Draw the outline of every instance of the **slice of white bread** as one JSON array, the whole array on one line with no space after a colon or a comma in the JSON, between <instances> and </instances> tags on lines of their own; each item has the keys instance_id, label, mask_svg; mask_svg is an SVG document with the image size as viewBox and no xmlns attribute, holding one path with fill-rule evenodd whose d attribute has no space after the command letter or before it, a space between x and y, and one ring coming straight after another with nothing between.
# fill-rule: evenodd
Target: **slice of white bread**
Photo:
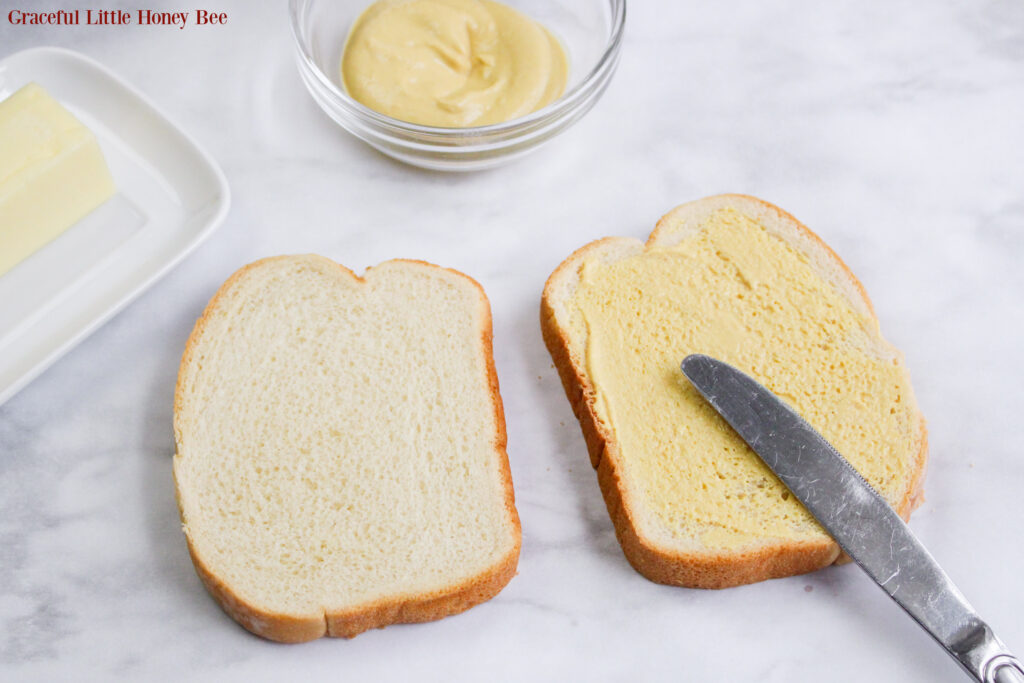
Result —
<instances>
[{"instance_id":1,"label":"slice of white bread","mask_svg":"<svg viewBox=\"0 0 1024 683\"><path fill-rule=\"evenodd\" d=\"M325 635L346 637L393 623L429 621L460 612L495 596L515 574L521 538L507 456L504 417L492 356L490 306L480 285L461 273L420 262L393 260L369 269L362 278L327 258L308 255L267 258L238 270L213 297L189 338L179 370L174 409L174 475L183 527L197 574L226 612L252 633L281 642L302 642Z\"/></svg>"},{"instance_id":2,"label":"slice of white bread","mask_svg":"<svg viewBox=\"0 0 1024 683\"><path fill-rule=\"evenodd\" d=\"M619 542L634 569L655 582L693 587L720 588L816 570L840 559L840 549L758 458L704 401L679 370L681 360L690 353L703 353L723 359L754 376L797 409L834 444L905 519L920 502L926 457L926 433L900 353L884 340L865 290L839 258L818 238L789 214L761 200L741 195L721 195L685 204L662 217L646 244L627 238L605 238L579 249L554 271L544 289L541 310L542 333L582 429Z\"/></svg>"}]
</instances>

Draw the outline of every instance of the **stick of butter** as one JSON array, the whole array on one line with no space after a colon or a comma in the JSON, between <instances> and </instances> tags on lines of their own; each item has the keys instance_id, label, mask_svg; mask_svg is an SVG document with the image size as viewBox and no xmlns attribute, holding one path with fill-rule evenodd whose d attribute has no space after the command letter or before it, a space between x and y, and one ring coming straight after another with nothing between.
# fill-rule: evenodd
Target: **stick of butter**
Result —
<instances>
[{"instance_id":1,"label":"stick of butter","mask_svg":"<svg viewBox=\"0 0 1024 683\"><path fill-rule=\"evenodd\" d=\"M31 82L0 103L0 276L62 233L113 195L116 188L95 136L66 109L37 84Z\"/></svg>"}]
</instances>

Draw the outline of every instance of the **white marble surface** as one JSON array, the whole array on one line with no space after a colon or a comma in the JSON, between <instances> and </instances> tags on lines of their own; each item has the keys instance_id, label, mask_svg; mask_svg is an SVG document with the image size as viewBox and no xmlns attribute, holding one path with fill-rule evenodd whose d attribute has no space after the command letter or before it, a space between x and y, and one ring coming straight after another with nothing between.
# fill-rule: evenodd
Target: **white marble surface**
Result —
<instances>
[{"instance_id":1,"label":"white marble surface","mask_svg":"<svg viewBox=\"0 0 1024 683\"><path fill-rule=\"evenodd\" d=\"M662 212L683 201L726 190L759 195L795 213L839 252L870 291L886 335L905 351L932 438L926 501L911 526L1006 642L1024 654L1022 393L1024 324L1024 6L1017 2L633 2L619 73L595 110L563 137L518 165L466 177L425 173L390 162L336 128L306 96L293 66L285 3L211 2L231 15L226 29L19 28L0 24L0 56L35 45L56 43L93 56L135 84L210 150L223 166L233 190L233 208L221 230L194 255L0 409L0 680L477 680L964 681L956 666L853 565L721 592L669 588L649 583L627 566L614 536L580 435L538 332L538 299L545 277L573 249L604 234L645 236ZM192 323L218 285L239 266L267 254L318 251L359 270L390 257L415 257L463 270L482 282L494 307L496 361L508 421L509 451L524 534L519 574L494 601L439 623L388 628L355 638L282 647L251 636L228 619L204 592L189 562L173 499L171 397L179 357Z\"/></svg>"}]
</instances>

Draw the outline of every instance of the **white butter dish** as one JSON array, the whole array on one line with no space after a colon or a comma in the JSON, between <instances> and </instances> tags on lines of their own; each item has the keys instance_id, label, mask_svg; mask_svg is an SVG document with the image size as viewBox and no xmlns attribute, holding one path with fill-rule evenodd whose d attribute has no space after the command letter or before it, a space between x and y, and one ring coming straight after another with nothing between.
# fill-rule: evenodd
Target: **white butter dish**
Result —
<instances>
[{"instance_id":1,"label":"white butter dish","mask_svg":"<svg viewBox=\"0 0 1024 683\"><path fill-rule=\"evenodd\" d=\"M229 207L229 190L224 175L209 156L190 137L164 117L144 96L98 63L77 52L47 46L19 52L0 61L0 101L31 81L41 85L95 134L119 192L57 238L0 277L0 404L11 396L146 289L210 235L221 223Z\"/></svg>"}]
</instances>

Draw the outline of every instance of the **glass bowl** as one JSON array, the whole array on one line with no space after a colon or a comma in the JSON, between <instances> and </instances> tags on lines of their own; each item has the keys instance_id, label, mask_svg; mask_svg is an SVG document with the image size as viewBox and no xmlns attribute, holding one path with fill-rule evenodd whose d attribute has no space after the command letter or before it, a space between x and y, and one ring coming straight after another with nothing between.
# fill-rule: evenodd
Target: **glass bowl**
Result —
<instances>
[{"instance_id":1,"label":"glass bowl","mask_svg":"<svg viewBox=\"0 0 1024 683\"><path fill-rule=\"evenodd\" d=\"M626 0L502 0L546 26L562 43L568 55L570 71L565 94L542 110L504 123L468 128L440 128L409 123L378 113L349 97L341 82L340 63L350 25L374 0L290 0L290 13L299 71L313 98L328 115L350 133L389 156L412 165L438 170L463 171L492 167L524 155L572 125L594 105L610 81L618 61L625 17Z\"/></svg>"}]
</instances>

